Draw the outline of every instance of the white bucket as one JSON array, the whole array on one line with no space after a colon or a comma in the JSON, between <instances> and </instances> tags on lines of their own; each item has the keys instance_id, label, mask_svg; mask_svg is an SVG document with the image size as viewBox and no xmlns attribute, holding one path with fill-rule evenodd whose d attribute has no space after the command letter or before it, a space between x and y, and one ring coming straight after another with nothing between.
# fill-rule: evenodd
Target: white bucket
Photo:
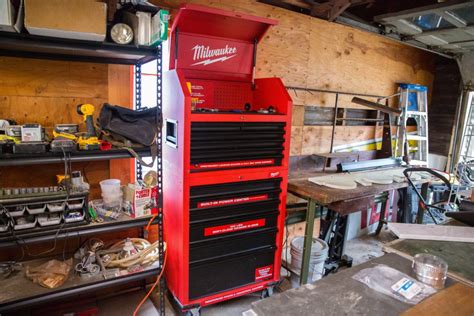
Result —
<instances>
[{"instance_id":1,"label":"white bucket","mask_svg":"<svg viewBox=\"0 0 474 316\"><path fill-rule=\"evenodd\" d=\"M111 208L119 206L121 206L121 204L123 200L123 193L119 192L121 193L113 194L102 194L103 202L105 207Z\"/></svg>"},{"instance_id":2,"label":"white bucket","mask_svg":"<svg viewBox=\"0 0 474 316\"><path fill-rule=\"evenodd\" d=\"M321 279L324 274L324 264L327 258L329 247L325 241L317 238L313 238L310 257L308 277L308 283L310 283ZM291 283L293 288L296 288L300 286L300 280L304 242L304 237L295 237L291 243L291 261L290 268L294 273L291 274Z\"/></svg>"},{"instance_id":3,"label":"white bucket","mask_svg":"<svg viewBox=\"0 0 474 316\"><path fill-rule=\"evenodd\" d=\"M121 192L121 181L118 179L108 179L100 182L100 184L101 190L103 194L117 194Z\"/></svg>"}]
</instances>

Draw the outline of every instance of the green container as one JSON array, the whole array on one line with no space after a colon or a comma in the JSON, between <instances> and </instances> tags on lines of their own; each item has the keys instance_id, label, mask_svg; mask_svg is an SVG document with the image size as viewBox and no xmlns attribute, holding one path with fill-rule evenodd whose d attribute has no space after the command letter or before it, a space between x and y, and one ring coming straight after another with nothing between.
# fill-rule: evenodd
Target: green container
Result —
<instances>
[{"instance_id":1,"label":"green container","mask_svg":"<svg viewBox=\"0 0 474 316\"><path fill-rule=\"evenodd\" d=\"M151 36L151 40L150 45L154 47L158 45L163 41L167 41L168 35L169 11L162 9L152 18L152 30L155 31Z\"/></svg>"}]
</instances>

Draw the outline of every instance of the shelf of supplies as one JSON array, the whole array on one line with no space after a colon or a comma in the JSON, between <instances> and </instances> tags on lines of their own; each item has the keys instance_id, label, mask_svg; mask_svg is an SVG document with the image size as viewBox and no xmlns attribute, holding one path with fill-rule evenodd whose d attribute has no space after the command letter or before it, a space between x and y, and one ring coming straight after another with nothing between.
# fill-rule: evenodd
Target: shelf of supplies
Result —
<instances>
[{"instance_id":1,"label":"shelf of supplies","mask_svg":"<svg viewBox=\"0 0 474 316\"><path fill-rule=\"evenodd\" d=\"M40 36L20 33L0 32L0 56L20 57L42 59L72 61L115 64L139 65L149 62L158 58L161 52L159 48L145 46L123 45L106 42L99 42L60 38Z\"/></svg>"},{"instance_id":2,"label":"shelf of supplies","mask_svg":"<svg viewBox=\"0 0 474 316\"><path fill-rule=\"evenodd\" d=\"M48 152L41 154L0 154L0 166L36 165L40 164L63 163L64 161L64 154L56 152ZM93 150L95 151L79 151L67 154L71 162L85 162L101 160L106 160L124 158L134 158L127 149L112 149L107 151ZM149 147L142 147L140 148L134 148L135 152L142 157L151 157L151 152Z\"/></svg>"},{"instance_id":3,"label":"shelf of supplies","mask_svg":"<svg viewBox=\"0 0 474 316\"><path fill-rule=\"evenodd\" d=\"M51 241L55 239L61 239L78 237L98 234L106 232L125 230L131 228L136 228L146 226L150 220L152 216L133 218L123 213L118 219L114 220L106 221L99 223L91 223L83 225L71 226L65 226L58 231L58 226L53 226L48 229L35 229L27 231L16 231L14 236L11 232L0 233L0 249L13 246ZM151 224L158 224L158 218L157 216Z\"/></svg>"},{"instance_id":4,"label":"shelf of supplies","mask_svg":"<svg viewBox=\"0 0 474 316\"><path fill-rule=\"evenodd\" d=\"M101 274L91 277L81 277L74 274L73 269L69 274L69 276L65 283L56 289L50 289L42 287L26 278L23 271L17 273L7 278L0 281L0 286L8 291L1 291L0 298L0 313L7 312L11 312L15 313L24 308L34 305L72 297L84 293L88 293L109 287L146 279L146 278L158 276L161 270L160 265L156 262L150 266L145 267L143 271L108 279L104 279ZM24 269L29 265L38 266L48 259L38 259L36 260L22 262Z\"/></svg>"}]
</instances>

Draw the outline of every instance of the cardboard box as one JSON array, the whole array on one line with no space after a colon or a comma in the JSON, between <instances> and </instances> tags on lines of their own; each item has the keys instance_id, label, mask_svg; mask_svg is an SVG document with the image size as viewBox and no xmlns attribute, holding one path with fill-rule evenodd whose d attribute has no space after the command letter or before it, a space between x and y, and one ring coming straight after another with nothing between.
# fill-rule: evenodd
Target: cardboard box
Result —
<instances>
[{"instance_id":1,"label":"cardboard box","mask_svg":"<svg viewBox=\"0 0 474 316\"><path fill-rule=\"evenodd\" d=\"M105 3L88 0L25 0L25 27L30 34L36 35L65 38L74 39L96 41L103 41L106 36L106 21L107 7Z\"/></svg>"},{"instance_id":2,"label":"cardboard box","mask_svg":"<svg viewBox=\"0 0 474 316\"><path fill-rule=\"evenodd\" d=\"M14 6L11 0L0 0L0 31L11 32L21 32L23 24L23 0L15 2L18 4Z\"/></svg>"},{"instance_id":3,"label":"cardboard box","mask_svg":"<svg viewBox=\"0 0 474 316\"><path fill-rule=\"evenodd\" d=\"M151 39L150 46L156 47L160 42L167 40L168 34L169 11L162 9L152 17L151 32Z\"/></svg>"},{"instance_id":4,"label":"cardboard box","mask_svg":"<svg viewBox=\"0 0 474 316\"><path fill-rule=\"evenodd\" d=\"M129 186L125 186L123 189L124 193L124 200L131 203L131 210L130 217L134 218L156 214L158 211L154 202L157 198L158 190L157 185L151 188L141 189L135 189Z\"/></svg>"}]
</instances>

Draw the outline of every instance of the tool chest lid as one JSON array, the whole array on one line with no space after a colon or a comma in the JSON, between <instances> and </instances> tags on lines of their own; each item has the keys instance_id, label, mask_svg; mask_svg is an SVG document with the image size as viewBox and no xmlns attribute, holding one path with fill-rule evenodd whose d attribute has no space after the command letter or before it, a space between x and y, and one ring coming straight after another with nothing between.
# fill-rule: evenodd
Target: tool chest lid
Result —
<instances>
[{"instance_id":1,"label":"tool chest lid","mask_svg":"<svg viewBox=\"0 0 474 316\"><path fill-rule=\"evenodd\" d=\"M243 81L251 81L253 77L253 70L255 66L256 52L256 44L261 40L268 29L278 22L274 20L191 4L186 4L181 7L175 18L171 31L171 40L170 69L181 69L185 71L186 77L223 80L227 79Z\"/></svg>"},{"instance_id":2,"label":"tool chest lid","mask_svg":"<svg viewBox=\"0 0 474 316\"><path fill-rule=\"evenodd\" d=\"M181 6L179 11L174 20L171 32L174 33L178 27L179 32L192 33L196 35L211 36L249 42L253 43L256 38L259 42L268 29L273 25L277 24L276 20L238 13L230 11L202 6L193 4L186 4Z\"/></svg>"}]
</instances>

